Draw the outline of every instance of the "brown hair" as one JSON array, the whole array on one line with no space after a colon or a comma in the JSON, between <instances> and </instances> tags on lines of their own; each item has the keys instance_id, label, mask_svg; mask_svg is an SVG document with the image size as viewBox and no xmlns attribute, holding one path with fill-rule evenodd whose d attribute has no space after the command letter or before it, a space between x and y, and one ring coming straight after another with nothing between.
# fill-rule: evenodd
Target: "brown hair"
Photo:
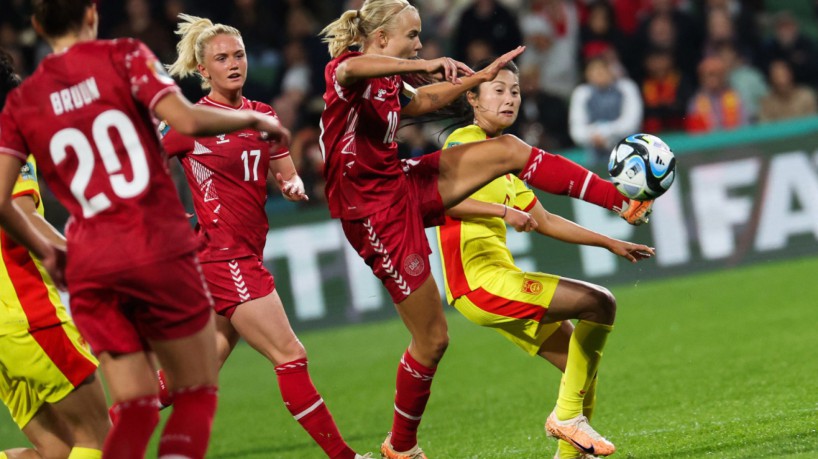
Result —
<instances>
[{"instance_id":1,"label":"brown hair","mask_svg":"<svg viewBox=\"0 0 818 459\"><path fill-rule=\"evenodd\" d=\"M35 0L33 3L33 16L36 21L42 28L44 34L49 37L60 37L77 30L81 27L86 10L93 5L93 0Z\"/></svg>"}]
</instances>

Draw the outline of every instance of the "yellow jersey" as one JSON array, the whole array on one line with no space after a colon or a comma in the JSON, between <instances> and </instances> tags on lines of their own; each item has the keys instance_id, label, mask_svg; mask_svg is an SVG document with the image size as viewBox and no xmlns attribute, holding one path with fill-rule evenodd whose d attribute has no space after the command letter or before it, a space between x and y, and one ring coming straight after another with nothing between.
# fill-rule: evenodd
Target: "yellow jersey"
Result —
<instances>
[{"instance_id":1,"label":"yellow jersey","mask_svg":"<svg viewBox=\"0 0 818 459\"><path fill-rule=\"evenodd\" d=\"M0 230L0 336L23 330L31 331L56 325L69 320L67 312L59 297L56 287L39 260L34 257L28 250L14 241L4 232ZM29 195L35 200L38 212L43 216L43 207L37 180L36 165L33 156L29 155L21 170L12 192L14 198Z\"/></svg>"},{"instance_id":2,"label":"yellow jersey","mask_svg":"<svg viewBox=\"0 0 818 459\"><path fill-rule=\"evenodd\" d=\"M445 224L437 228L438 238L448 303L475 290L497 275L497 268L522 271L515 266L513 258L506 245L506 225L501 217L486 217L463 219L457 219L447 216ZM469 197L482 202L504 204L519 210L528 211L536 204L537 198L521 179L512 174L507 174L494 180ZM446 154L445 149L458 145L487 139L487 134L478 126L472 125L455 130L445 141L442 154Z\"/></svg>"}]
</instances>

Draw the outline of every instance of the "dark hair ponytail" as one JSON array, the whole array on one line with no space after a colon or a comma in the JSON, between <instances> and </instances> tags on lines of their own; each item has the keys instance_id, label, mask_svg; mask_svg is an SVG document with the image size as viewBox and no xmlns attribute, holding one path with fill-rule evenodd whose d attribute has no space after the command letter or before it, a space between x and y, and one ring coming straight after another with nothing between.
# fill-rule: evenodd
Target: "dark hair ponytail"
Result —
<instances>
[{"instance_id":1,"label":"dark hair ponytail","mask_svg":"<svg viewBox=\"0 0 818 459\"><path fill-rule=\"evenodd\" d=\"M405 126L447 120L451 122L436 133L438 137L451 130L472 124L474 117L474 109L469 103L467 97L468 93L472 93L479 96L480 90L480 84L463 93L454 101L447 106L433 112L417 117L412 118L401 125ZM427 76L420 74L410 74L403 77L406 82L417 87L433 83ZM480 61L474 66L473 71L478 72L486 68L494 62L496 58L489 58ZM519 76L519 70L517 66L513 61L510 61L500 69L510 71L515 75Z\"/></svg>"},{"instance_id":2,"label":"dark hair ponytail","mask_svg":"<svg viewBox=\"0 0 818 459\"><path fill-rule=\"evenodd\" d=\"M8 93L15 88L21 83L21 79L14 71L13 59L9 53L2 49L0 49L0 111L4 106Z\"/></svg>"}]
</instances>

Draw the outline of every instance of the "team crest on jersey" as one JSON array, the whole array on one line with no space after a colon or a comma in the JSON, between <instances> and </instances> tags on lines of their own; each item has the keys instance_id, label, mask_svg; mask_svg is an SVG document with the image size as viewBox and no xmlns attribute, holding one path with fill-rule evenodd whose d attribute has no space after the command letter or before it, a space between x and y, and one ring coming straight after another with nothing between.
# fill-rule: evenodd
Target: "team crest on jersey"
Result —
<instances>
[{"instance_id":1,"label":"team crest on jersey","mask_svg":"<svg viewBox=\"0 0 818 459\"><path fill-rule=\"evenodd\" d=\"M27 162L20 168L20 177L21 181L30 180L34 180L36 179L33 166L31 162Z\"/></svg>"},{"instance_id":2,"label":"team crest on jersey","mask_svg":"<svg viewBox=\"0 0 818 459\"><path fill-rule=\"evenodd\" d=\"M404 270L409 274L413 276L418 276L423 273L425 267L425 263L423 259L419 255L415 254L411 254L405 259L404 264Z\"/></svg>"},{"instance_id":3,"label":"team crest on jersey","mask_svg":"<svg viewBox=\"0 0 818 459\"><path fill-rule=\"evenodd\" d=\"M533 294L538 294L542 292L543 286L541 282L534 280L528 279L524 279L521 289L522 293Z\"/></svg>"},{"instance_id":4,"label":"team crest on jersey","mask_svg":"<svg viewBox=\"0 0 818 459\"><path fill-rule=\"evenodd\" d=\"M383 89L379 89L376 96L374 96L374 99L379 101L383 101L385 100L385 96L387 92L387 90Z\"/></svg>"},{"instance_id":5,"label":"team crest on jersey","mask_svg":"<svg viewBox=\"0 0 818 459\"><path fill-rule=\"evenodd\" d=\"M220 134L216 136L218 139L217 144L227 143L230 142L230 139L226 139L226 135L228 134Z\"/></svg>"}]
</instances>

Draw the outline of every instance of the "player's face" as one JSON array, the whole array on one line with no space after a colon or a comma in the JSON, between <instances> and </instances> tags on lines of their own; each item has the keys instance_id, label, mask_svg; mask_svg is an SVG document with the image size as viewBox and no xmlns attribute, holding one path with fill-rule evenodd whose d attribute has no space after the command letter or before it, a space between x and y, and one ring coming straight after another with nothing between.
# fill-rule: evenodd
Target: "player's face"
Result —
<instances>
[{"instance_id":1,"label":"player's face","mask_svg":"<svg viewBox=\"0 0 818 459\"><path fill-rule=\"evenodd\" d=\"M212 38L206 45L204 59L204 64L200 70L204 76L208 78L212 88L217 91L234 91L241 90L246 80L248 67L245 50L242 39L236 36L221 34Z\"/></svg>"},{"instance_id":2,"label":"player's face","mask_svg":"<svg viewBox=\"0 0 818 459\"><path fill-rule=\"evenodd\" d=\"M386 45L383 49L383 54L393 57L402 58L414 58L422 48L419 36L421 29L421 22L417 11L408 8L396 16L390 28L386 31Z\"/></svg>"},{"instance_id":3,"label":"player's face","mask_svg":"<svg viewBox=\"0 0 818 459\"><path fill-rule=\"evenodd\" d=\"M521 102L520 84L517 75L508 70L501 70L492 81L481 84L479 94L476 99L471 100L477 124L491 134L496 134L512 125L516 120Z\"/></svg>"}]
</instances>

